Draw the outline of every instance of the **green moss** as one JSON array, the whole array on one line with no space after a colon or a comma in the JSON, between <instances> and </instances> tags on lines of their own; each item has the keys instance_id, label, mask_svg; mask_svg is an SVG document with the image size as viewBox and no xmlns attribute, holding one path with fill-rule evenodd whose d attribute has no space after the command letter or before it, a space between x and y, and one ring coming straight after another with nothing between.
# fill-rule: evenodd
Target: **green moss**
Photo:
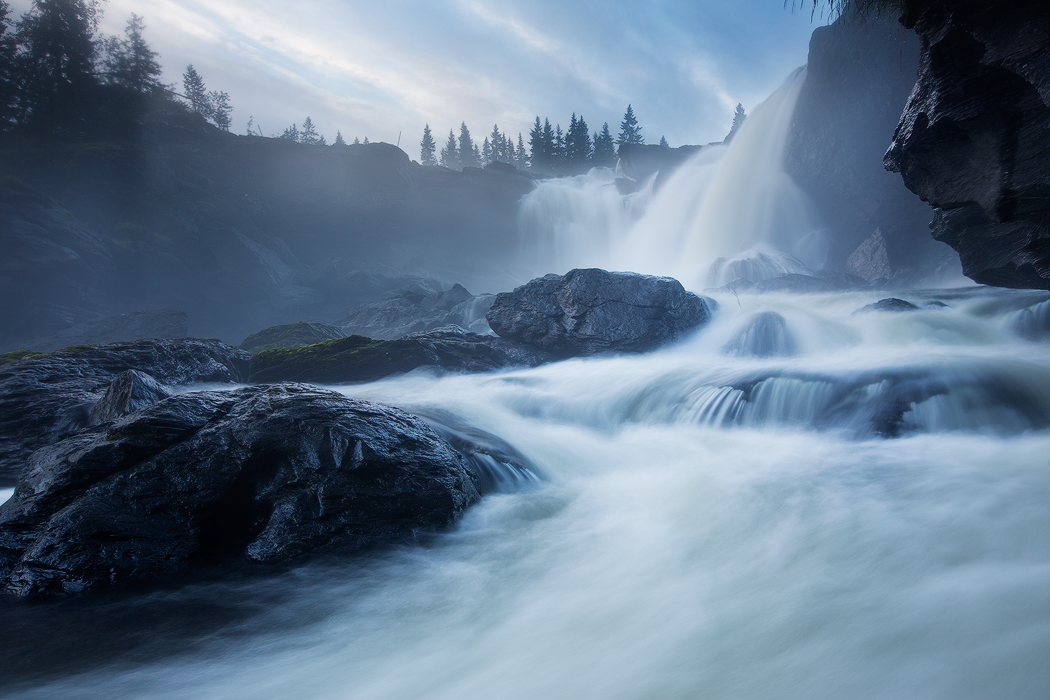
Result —
<instances>
[{"instance_id":1,"label":"green moss","mask_svg":"<svg viewBox=\"0 0 1050 700\"><path fill-rule=\"evenodd\" d=\"M12 364L24 359L31 359L45 356L41 353L25 350L15 350L6 353L0 354L0 365Z\"/></svg>"},{"instance_id":2,"label":"green moss","mask_svg":"<svg viewBox=\"0 0 1050 700\"><path fill-rule=\"evenodd\" d=\"M278 349L291 349L336 339L342 334L339 330L326 324L307 322L298 322L290 324L270 327L249 336L240 344L240 348L254 353Z\"/></svg>"},{"instance_id":3,"label":"green moss","mask_svg":"<svg viewBox=\"0 0 1050 700\"><path fill-rule=\"evenodd\" d=\"M266 350L252 356L249 372L251 382L298 381L328 383L368 381L434 363L421 343L416 340L377 340L358 335L293 348Z\"/></svg>"}]
</instances>

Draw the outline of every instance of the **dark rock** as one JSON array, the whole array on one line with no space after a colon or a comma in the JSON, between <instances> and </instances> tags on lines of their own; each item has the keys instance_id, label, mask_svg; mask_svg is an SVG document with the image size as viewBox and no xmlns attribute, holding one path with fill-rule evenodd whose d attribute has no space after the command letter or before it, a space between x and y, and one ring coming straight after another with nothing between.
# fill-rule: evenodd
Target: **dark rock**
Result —
<instances>
[{"instance_id":1,"label":"dark rock","mask_svg":"<svg viewBox=\"0 0 1050 700\"><path fill-rule=\"evenodd\" d=\"M616 181L622 195L636 191L652 177L658 175L653 185L656 190L683 164L699 152L702 147L695 145L687 145L675 148L657 145L633 144L624 143L618 147L619 170L625 176ZM619 180L624 180L625 184L621 185Z\"/></svg>"},{"instance_id":2,"label":"dark rock","mask_svg":"<svg viewBox=\"0 0 1050 700\"><path fill-rule=\"evenodd\" d=\"M954 253L929 235L929 209L900 182L883 168L882 159L914 85L918 68L919 40L889 16L858 17L847 10L834 24L814 29L810 42L806 80L799 93L785 152L785 170L814 202L830 243L826 265L874 281L905 269L932 271L940 264L941 255ZM889 271L873 277L845 267L850 256L877 229L881 232Z\"/></svg>"},{"instance_id":3,"label":"dark rock","mask_svg":"<svg viewBox=\"0 0 1050 700\"><path fill-rule=\"evenodd\" d=\"M926 302L923 306L923 308L931 309L942 308L948 308L948 305L940 301L934 300Z\"/></svg>"},{"instance_id":4,"label":"dark rock","mask_svg":"<svg viewBox=\"0 0 1050 700\"><path fill-rule=\"evenodd\" d=\"M865 239L850 255L846 261L845 272L861 278L869 282L873 282L889 279L893 274L890 266L884 238L880 229L876 229L869 238Z\"/></svg>"},{"instance_id":5,"label":"dark rock","mask_svg":"<svg viewBox=\"0 0 1050 700\"><path fill-rule=\"evenodd\" d=\"M902 174L904 184L934 208L933 236L958 250L964 273L979 283L1009 287L1050 289L1050 5L1044 2L946 2L939 0L907 2L902 22L916 31L922 41L918 80L885 158L886 167Z\"/></svg>"},{"instance_id":6,"label":"dark rock","mask_svg":"<svg viewBox=\"0 0 1050 700\"><path fill-rule=\"evenodd\" d=\"M888 312L904 312L918 310L919 307L907 301L897 298L885 298L861 308L853 313L862 313L875 311Z\"/></svg>"},{"instance_id":7,"label":"dark rock","mask_svg":"<svg viewBox=\"0 0 1050 700\"><path fill-rule=\"evenodd\" d=\"M186 313L181 311L163 310L133 312L106 317L77 324L62 330L48 337L19 342L18 348L41 352L45 352L75 345L84 345L155 338L168 339L186 337L188 325Z\"/></svg>"},{"instance_id":8,"label":"dark rock","mask_svg":"<svg viewBox=\"0 0 1050 700\"><path fill-rule=\"evenodd\" d=\"M342 338L346 335L341 329L331 325L319 322L298 322L296 323L270 327L247 337L238 347L248 352L254 353L266 350L282 348L294 348L334 339Z\"/></svg>"},{"instance_id":9,"label":"dark rock","mask_svg":"<svg viewBox=\"0 0 1050 700\"><path fill-rule=\"evenodd\" d=\"M768 311L754 314L749 320L747 325L723 347L723 352L730 355L766 358L777 356L791 356L797 353L797 343L782 316L776 312Z\"/></svg>"},{"instance_id":10,"label":"dark rock","mask_svg":"<svg viewBox=\"0 0 1050 700\"><path fill-rule=\"evenodd\" d=\"M151 375L132 369L121 373L112 382L102 397L92 408L89 415L89 425L96 425L115 420L172 395L171 390L157 382Z\"/></svg>"},{"instance_id":11,"label":"dark rock","mask_svg":"<svg viewBox=\"0 0 1050 700\"><path fill-rule=\"evenodd\" d=\"M472 476L457 453L424 422L397 409L363 401L305 385L255 386L230 392L197 392L170 397L116 422L90 429L34 453L10 500L0 508L0 585L16 596L66 595L169 578L209 564L276 564L320 551L355 551L411 541L417 534L447 527L479 497Z\"/></svg>"},{"instance_id":12,"label":"dark rock","mask_svg":"<svg viewBox=\"0 0 1050 700\"><path fill-rule=\"evenodd\" d=\"M645 352L676 340L709 321L715 302L688 292L675 279L593 269L575 269L562 276L551 274L533 280L509 293L499 293L486 317L494 332L506 339L535 347L560 357L565 357L610 352Z\"/></svg>"},{"instance_id":13,"label":"dark rock","mask_svg":"<svg viewBox=\"0 0 1050 700\"><path fill-rule=\"evenodd\" d=\"M388 340L399 338L411 333L423 332L449 325L456 325L482 332L489 330L483 318L494 297L490 295L476 297L459 284L449 287L431 279L428 284L413 283L393 291L380 301L361 305L338 323L344 333Z\"/></svg>"},{"instance_id":14,"label":"dark rock","mask_svg":"<svg viewBox=\"0 0 1050 700\"><path fill-rule=\"evenodd\" d=\"M265 351L256 354L251 358L250 379L254 382L296 381L324 383L368 382L420 368L458 372L483 372L514 366L535 366L555 359L552 355L494 337L475 334L458 327L448 327L393 340L380 340L357 335L294 349Z\"/></svg>"},{"instance_id":15,"label":"dark rock","mask_svg":"<svg viewBox=\"0 0 1050 700\"><path fill-rule=\"evenodd\" d=\"M32 452L88 425L92 408L107 391L115 378L123 372L136 369L147 373L157 381L170 386L204 382L242 382L246 380L249 356L217 340L173 339L169 340L148 340L91 346L76 346L0 367L0 483L11 483L23 468L26 459Z\"/></svg>"}]
</instances>

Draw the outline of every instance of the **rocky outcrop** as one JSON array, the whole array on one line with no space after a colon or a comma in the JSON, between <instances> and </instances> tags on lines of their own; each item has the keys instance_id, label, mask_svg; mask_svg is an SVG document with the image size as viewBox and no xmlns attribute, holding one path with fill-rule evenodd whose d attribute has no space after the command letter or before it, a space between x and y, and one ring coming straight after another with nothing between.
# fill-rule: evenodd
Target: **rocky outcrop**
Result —
<instances>
[{"instance_id":1,"label":"rocky outcrop","mask_svg":"<svg viewBox=\"0 0 1050 700\"><path fill-rule=\"evenodd\" d=\"M624 143L618 147L618 168L621 178L617 180L617 184L623 194L636 191L655 175L654 189L659 189L678 168L701 150L702 146L688 145L672 148L666 146Z\"/></svg>"},{"instance_id":2,"label":"rocky outcrop","mask_svg":"<svg viewBox=\"0 0 1050 700\"><path fill-rule=\"evenodd\" d=\"M387 294L379 301L360 305L338 323L346 335L362 335L373 338L391 340L413 333L423 332L449 325L461 326L473 332L484 333L489 330L484 317L494 297L488 294L475 297L461 285L455 284L449 287L435 280L421 280L403 286Z\"/></svg>"},{"instance_id":3,"label":"rocky outcrop","mask_svg":"<svg viewBox=\"0 0 1050 700\"><path fill-rule=\"evenodd\" d=\"M885 242L881 229L876 229L869 238L862 242L846 260L845 272L854 275L872 283L889 280L892 274Z\"/></svg>"},{"instance_id":4,"label":"rocky outcrop","mask_svg":"<svg viewBox=\"0 0 1050 700\"><path fill-rule=\"evenodd\" d=\"M289 349L345 337L346 334L340 328L319 322L298 322L294 323L270 327L249 336L237 347L243 350L253 353L274 349Z\"/></svg>"},{"instance_id":5,"label":"rocky outcrop","mask_svg":"<svg viewBox=\"0 0 1050 700\"><path fill-rule=\"evenodd\" d=\"M131 369L121 373L112 381L103 395L92 408L89 415L89 425L97 425L118 419L172 395L172 390L158 382L150 375L138 370Z\"/></svg>"},{"instance_id":6,"label":"rocky outcrop","mask_svg":"<svg viewBox=\"0 0 1050 700\"><path fill-rule=\"evenodd\" d=\"M186 312L171 310L160 311L143 311L126 313L83 322L64 329L50 336L16 343L19 349L41 352L46 352L74 345L84 345L155 338L186 338L188 325Z\"/></svg>"},{"instance_id":7,"label":"rocky outcrop","mask_svg":"<svg viewBox=\"0 0 1050 700\"><path fill-rule=\"evenodd\" d=\"M564 275L551 274L535 279L511 292L498 294L486 317L491 328L502 338L536 348L560 357L616 352L644 352L675 341L709 321L714 307L713 301L686 291L677 280L622 272L609 272L598 269L575 269Z\"/></svg>"},{"instance_id":8,"label":"rocky outcrop","mask_svg":"<svg viewBox=\"0 0 1050 700\"><path fill-rule=\"evenodd\" d=\"M830 25L814 29L810 42L806 79L798 97L785 152L785 170L815 204L829 243L827 267L843 271L848 261L877 229L884 245L888 272L878 271L878 278L893 279L894 275L914 277L918 271L936 274L944 261L955 257L950 249L929 237L930 210L883 166L882 159L915 81L918 65L919 41L891 17L858 17L849 12ZM876 279L863 274L870 282Z\"/></svg>"},{"instance_id":9,"label":"rocky outcrop","mask_svg":"<svg viewBox=\"0 0 1050 700\"><path fill-rule=\"evenodd\" d=\"M904 184L934 208L933 236L958 250L965 274L978 282L1005 287L1050 289L1050 6L1044 2L968 0L912 0L906 3L902 23L916 30L921 40L921 59L917 83L898 126L886 158L886 167L902 174Z\"/></svg>"},{"instance_id":10,"label":"rocky outcrop","mask_svg":"<svg viewBox=\"0 0 1050 700\"><path fill-rule=\"evenodd\" d=\"M156 382L171 386L207 382L244 382L247 378L249 355L215 340L175 339L171 340L151 340L90 346L77 346L0 366L0 483L11 483L21 471L30 453L90 425L93 408L110 389L115 378L129 370L138 370L147 374ZM137 389L128 392L128 401L136 401Z\"/></svg>"},{"instance_id":11,"label":"rocky outcrop","mask_svg":"<svg viewBox=\"0 0 1050 700\"><path fill-rule=\"evenodd\" d=\"M65 595L165 579L213 564L277 564L321 551L351 552L413 540L420 534L447 527L479 496L472 476L457 453L424 422L401 411L304 385L257 386L230 392L195 392L171 397L117 421L88 430L34 453L17 485L14 497L0 508L0 586L16 596Z\"/></svg>"},{"instance_id":12,"label":"rocky outcrop","mask_svg":"<svg viewBox=\"0 0 1050 700\"><path fill-rule=\"evenodd\" d=\"M556 358L538 349L523 347L495 336L474 334L454 325L393 340L380 340L357 335L294 349L264 351L251 356L250 379L254 382L298 381L335 384L371 381L421 368L454 372L485 372L515 366L535 366Z\"/></svg>"}]
</instances>

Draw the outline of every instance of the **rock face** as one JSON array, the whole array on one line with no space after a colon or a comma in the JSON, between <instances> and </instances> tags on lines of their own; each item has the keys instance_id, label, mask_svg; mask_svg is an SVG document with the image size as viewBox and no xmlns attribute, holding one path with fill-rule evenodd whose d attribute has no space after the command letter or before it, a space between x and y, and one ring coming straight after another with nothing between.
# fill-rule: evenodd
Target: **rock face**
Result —
<instances>
[{"instance_id":1,"label":"rock face","mask_svg":"<svg viewBox=\"0 0 1050 700\"><path fill-rule=\"evenodd\" d=\"M506 339L538 348L559 357L566 357L611 352L645 352L674 341L707 322L714 308L714 302L686 291L675 279L593 269L575 269L564 275L550 274L534 280L508 293L499 293L486 317L494 332Z\"/></svg>"},{"instance_id":2,"label":"rock face","mask_svg":"<svg viewBox=\"0 0 1050 700\"><path fill-rule=\"evenodd\" d=\"M39 352L46 352L74 345L84 345L155 338L184 338L187 334L188 323L186 313L181 311L163 310L133 312L106 317L73 325L50 336L16 343L17 348Z\"/></svg>"},{"instance_id":3,"label":"rock face","mask_svg":"<svg viewBox=\"0 0 1050 700\"><path fill-rule=\"evenodd\" d=\"M251 353L274 349L288 349L344 337L345 333L337 327L319 322L299 322L270 327L249 336L237 347Z\"/></svg>"},{"instance_id":4,"label":"rock face","mask_svg":"<svg viewBox=\"0 0 1050 700\"><path fill-rule=\"evenodd\" d=\"M847 13L831 25L815 28L810 41L806 80L799 94L785 152L785 169L812 200L826 229L829 245L827 264L830 269L843 270L852 254L878 229L884 244L888 273L879 272L880 277L891 278L896 274L915 276L915 271L935 271L945 259L955 257L950 249L929 237L930 210L883 166L882 159L916 80L920 41L891 17L857 17ZM845 270L872 281L876 279L849 269Z\"/></svg>"},{"instance_id":5,"label":"rock face","mask_svg":"<svg viewBox=\"0 0 1050 700\"><path fill-rule=\"evenodd\" d=\"M303 381L322 383L346 383L371 381L423 367L452 372L483 372L514 366L535 366L555 359L552 355L492 336L473 334L455 325L423 333L412 334L396 340L379 340L357 335L290 350L274 350L258 353L251 358L250 379L254 382Z\"/></svg>"},{"instance_id":6,"label":"rock face","mask_svg":"<svg viewBox=\"0 0 1050 700\"><path fill-rule=\"evenodd\" d=\"M1011 2L914 0L906 3L902 23L918 32L922 46L918 80L886 156L886 167L902 174L905 185L934 208L933 236L958 250L965 274L980 283L1009 287L1050 289L1050 5L1044 2Z\"/></svg>"},{"instance_id":7,"label":"rock face","mask_svg":"<svg viewBox=\"0 0 1050 700\"><path fill-rule=\"evenodd\" d=\"M89 415L89 425L96 425L115 420L172 395L171 390L159 383L151 375L132 369L121 373L111 383L101 398L92 408Z\"/></svg>"},{"instance_id":8,"label":"rock face","mask_svg":"<svg viewBox=\"0 0 1050 700\"><path fill-rule=\"evenodd\" d=\"M860 244L857 248L847 259L845 269L846 273L854 275L870 282L874 282L888 280L892 274L892 270L890 266L884 238L880 229L876 229L869 238Z\"/></svg>"},{"instance_id":9,"label":"rock face","mask_svg":"<svg viewBox=\"0 0 1050 700\"><path fill-rule=\"evenodd\" d=\"M199 382L244 382L247 378L248 354L214 340L176 339L172 340L149 340L93 346L77 346L0 367L0 483L11 483L22 469L28 456L37 449L85 427L90 423L92 409L109 389L115 378L129 369L147 373L157 382L171 386ZM142 396L135 390L127 394L130 401Z\"/></svg>"},{"instance_id":10,"label":"rock face","mask_svg":"<svg viewBox=\"0 0 1050 700\"><path fill-rule=\"evenodd\" d=\"M459 455L424 422L398 410L304 385L256 386L231 392L198 392L171 397L120 420L88 430L34 453L12 499L0 508L0 585L17 596L61 595L129 585L184 573L198 566L227 562L278 563L323 549L352 551L411 540L416 533L447 527L480 496Z\"/></svg>"}]
</instances>

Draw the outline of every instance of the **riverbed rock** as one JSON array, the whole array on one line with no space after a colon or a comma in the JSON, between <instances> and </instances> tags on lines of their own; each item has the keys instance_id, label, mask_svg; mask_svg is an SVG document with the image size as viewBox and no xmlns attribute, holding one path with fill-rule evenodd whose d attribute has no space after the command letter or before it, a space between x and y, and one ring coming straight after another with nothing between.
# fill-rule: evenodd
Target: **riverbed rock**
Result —
<instances>
[{"instance_id":1,"label":"riverbed rock","mask_svg":"<svg viewBox=\"0 0 1050 700\"><path fill-rule=\"evenodd\" d=\"M147 340L87 346L76 346L0 366L0 483L9 484L16 478L31 453L89 425L92 409L108 390L118 375L129 370L138 370L147 374L155 381L169 386L208 382L246 382L249 355L216 340L170 339L166 340Z\"/></svg>"},{"instance_id":2,"label":"riverbed rock","mask_svg":"<svg viewBox=\"0 0 1050 700\"><path fill-rule=\"evenodd\" d=\"M0 508L0 587L17 596L66 595L166 579L212 564L276 564L321 551L358 551L412 540L419 534L445 528L479 497L473 478L456 451L421 420L399 410L305 385L256 386L232 391L195 392L173 396L114 422L90 429L34 453L10 500Z\"/></svg>"},{"instance_id":3,"label":"riverbed rock","mask_svg":"<svg viewBox=\"0 0 1050 700\"><path fill-rule=\"evenodd\" d=\"M645 352L675 341L708 322L716 305L714 301L686 291L676 279L625 272L611 272L593 268L572 270L564 275L551 274L535 279L511 292L498 294L486 317L493 331L506 340L538 348L559 357L567 357L616 352Z\"/></svg>"},{"instance_id":4,"label":"riverbed rock","mask_svg":"<svg viewBox=\"0 0 1050 700\"><path fill-rule=\"evenodd\" d=\"M147 373L132 369L121 373L113 380L101 398L92 408L89 415L89 425L97 425L123 417L143 407L157 402L173 394L171 390L158 382Z\"/></svg>"},{"instance_id":5,"label":"riverbed rock","mask_svg":"<svg viewBox=\"0 0 1050 700\"><path fill-rule=\"evenodd\" d=\"M346 334L338 327L320 322L296 322L296 323L273 326L253 334L244 339L238 347L253 354L262 351L281 348L288 349L344 337Z\"/></svg>"},{"instance_id":6,"label":"riverbed rock","mask_svg":"<svg viewBox=\"0 0 1050 700\"><path fill-rule=\"evenodd\" d=\"M918 79L885 158L886 167L901 174L905 185L933 207L933 236L958 250L965 274L979 283L1009 287L1050 289L1050 5L1044 2L947 2L943 0L917 0L905 4L902 22L916 31L922 41Z\"/></svg>"},{"instance_id":7,"label":"riverbed rock","mask_svg":"<svg viewBox=\"0 0 1050 700\"><path fill-rule=\"evenodd\" d=\"M421 368L445 372L483 372L517 366L531 367L557 359L549 353L517 344L494 336L471 333L458 326L448 326L423 333L411 334L395 340L380 340L357 335L293 349L278 349L257 353L251 359L249 376L252 382L300 381L335 384L371 381Z\"/></svg>"},{"instance_id":8,"label":"riverbed rock","mask_svg":"<svg viewBox=\"0 0 1050 700\"><path fill-rule=\"evenodd\" d=\"M912 303L898 298L884 298L872 304L867 305L859 309L855 313L878 312L906 312L919 310L919 307Z\"/></svg>"}]
</instances>

